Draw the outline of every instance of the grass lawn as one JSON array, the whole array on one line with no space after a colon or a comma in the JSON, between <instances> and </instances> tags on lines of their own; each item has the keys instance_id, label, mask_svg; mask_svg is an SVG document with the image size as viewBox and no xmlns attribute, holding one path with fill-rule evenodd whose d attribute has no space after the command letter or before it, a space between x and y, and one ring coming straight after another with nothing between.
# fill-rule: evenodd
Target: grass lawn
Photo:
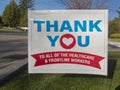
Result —
<instances>
[{"instance_id":1,"label":"grass lawn","mask_svg":"<svg viewBox=\"0 0 120 90\"><path fill-rule=\"evenodd\" d=\"M120 42L120 38L109 38L109 41L114 42Z\"/></svg>"},{"instance_id":2,"label":"grass lawn","mask_svg":"<svg viewBox=\"0 0 120 90\"><path fill-rule=\"evenodd\" d=\"M15 28L9 27L4 27L0 29L0 32L27 32L24 30L20 30Z\"/></svg>"},{"instance_id":3,"label":"grass lawn","mask_svg":"<svg viewBox=\"0 0 120 90\"><path fill-rule=\"evenodd\" d=\"M120 90L120 52L109 52L109 73L108 77L100 76L89 75L71 74L39 74L29 75L26 70L22 72L17 76L8 82L4 85L0 87L0 90Z\"/></svg>"}]
</instances>

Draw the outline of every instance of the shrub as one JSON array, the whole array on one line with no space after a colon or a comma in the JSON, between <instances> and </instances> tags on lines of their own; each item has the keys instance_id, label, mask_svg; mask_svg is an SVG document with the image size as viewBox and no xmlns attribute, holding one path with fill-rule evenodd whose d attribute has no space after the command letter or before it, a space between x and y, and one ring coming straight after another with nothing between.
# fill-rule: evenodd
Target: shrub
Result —
<instances>
[{"instance_id":1,"label":"shrub","mask_svg":"<svg viewBox=\"0 0 120 90\"><path fill-rule=\"evenodd\" d=\"M116 33L109 36L112 38L120 38L120 33Z\"/></svg>"}]
</instances>

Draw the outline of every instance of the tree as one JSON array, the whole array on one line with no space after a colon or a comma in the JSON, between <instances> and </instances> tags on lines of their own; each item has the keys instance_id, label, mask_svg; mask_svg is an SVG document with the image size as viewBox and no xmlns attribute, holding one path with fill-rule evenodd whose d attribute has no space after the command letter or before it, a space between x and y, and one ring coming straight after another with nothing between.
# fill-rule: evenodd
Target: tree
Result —
<instances>
[{"instance_id":1,"label":"tree","mask_svg":"<svg viewBox=\"0 0 120 90\"><path fill-rule=\"evenodd\" d=\"M116 10L119 16L117 17L120 18L120 8L119 6L119 10Z\"/></svg>"},{"instance_id":2,"label":"tree","mask_svg":"<svg viewBox=\"0 0 120 90\"><path fill-rule=\"evenodd\" d=\"M33 6L33 4L34 0L20 0L19 4L20 12L21 12L21 16L23 16L24 12L25 14L27 10L32 8Z\"/></svg>"},{"instance_id":3,"label":"tree","mask_svg":"<svg viewBox=\"0 0 120 90\"><path fill-rule=\"evenodd\" d=\"M27 15L27 11L23 16L20 21L20 26L26 27L27 25L28 20Z\"/></svg>"},{"instance_id":4,"label":"tree","mask_svg":"<svg viewBox=\"0 0 120 90\"><path fill-rule=\"evenodd\" d=\"M68 9L97 9L106 8L107 6L106 2L109 0L60 0L60 2L64 4L66 6L67 6Z\"/></svg>"},{"instance_id":5,"label":"tree","mask_svg":"<svg viewBox=\"0 0 120 90\"><path fill-rule=\"evenodd\" d=\"M116 33L120 33L120 18L117 18L113 19L113 20L109 22L109 36L112 34Z\"/></svg>"},{"instance_id":6,"label":"tree","mask_svg":"<svg viewBox=\"0 0 120 90\"><path fill-rule=\"evenodd\" d=\"M12 26L13 27L17 26L19 23L20 13L18 12L20 12L18 7L14 0L11 0L10 2L6 7L3 13L2 18L4 24L10 27Z\"/></svg>"},{"instance_id":7,"label":"tree","mask_svg":"<svg viewBox=\"0 0 120 90\"><path fill-rule=\"evenodd\" d=\"M19 5L21 17L20 18L20 26L27 26L27 20L26 22L27 19L28 14L27 16L27 11L28 9L32 9L32 8L34 4L34 0L20 0Z\"/></svg>"},{"instance_id":8,"label":"tree","mask_svg":"<svg viewBox=\"0 0 120 90\"><path fill-rule=\"evenodd\" d=\"M2 17L0 15L0 26L2 23Z\"/></svg>"}]
</instances>

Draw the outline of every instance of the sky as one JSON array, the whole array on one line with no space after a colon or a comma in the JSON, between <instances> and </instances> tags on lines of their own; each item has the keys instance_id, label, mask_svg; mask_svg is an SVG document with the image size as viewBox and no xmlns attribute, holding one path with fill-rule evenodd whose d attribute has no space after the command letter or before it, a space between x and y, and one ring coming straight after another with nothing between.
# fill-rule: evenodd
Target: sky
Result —
<instances>
[{"instance_id":1,"label":"sky","mask_svg":"<svg viewBox=\"0 0 120 90\"><path fill-rule=\"evenodd\" d=\"M35 0L34 7L33 8L37 10L51 10L62 9L66 9L66 6L63 4L58 1L60 0ZM111 19L111 20L118 16L118 13L117 15L116 10L118 10L119 5L120 7L120 2L119 4L120 0L109 0L109 2L107 4L110 6L111 10L109 10L109 19ZM6 6L9 4L10 0L0 0L0 14L1 16ZM15 1L18 5L19 0L15 0Z\"/></svg>"}]
</instances>

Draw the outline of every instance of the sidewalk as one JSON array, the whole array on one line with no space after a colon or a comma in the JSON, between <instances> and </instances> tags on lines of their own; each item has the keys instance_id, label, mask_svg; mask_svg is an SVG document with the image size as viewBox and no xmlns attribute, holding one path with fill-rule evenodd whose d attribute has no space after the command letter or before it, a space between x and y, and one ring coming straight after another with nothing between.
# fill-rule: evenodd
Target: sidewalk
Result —
<instances>
[{"instance_id":1,"label":"sidewalk","mask_svg":"<svg viewBox=\"0 0 120 90\"><path fill-rule=\"evenodd\" d=\"M111 51L120 51L120 43L116 42L109 42L108 45L108 50Z\"/></svg>"},{"instance_id":2,"label":"sidewalk","mask_svg":"<svg viewBox=\"0 0 120 90\"><path fill-rule=\"evenodd\" d=\"M113 45L119 48L120 48L120 43L116 42L109 42L110 45Z\"/></svg>"},{"instance_id":3,"label":"sidewalk","mask_svg":"<svg viewBox=\"0 0 120 90\"><path fill-rule=\"evenodd\" d=\"M11 78L13 77L22 70L26 68L27 66L27 61L28 63L27 58L23 59L21 59L17 60L19 59L12 61L9 59L5 59L7 60L3 59L4 60L6 61L2 63L0 61L0 85L2 85L3 84ZM6 62L7 62L7 63L6 64Z\"/></svg>"}]
</instances>

